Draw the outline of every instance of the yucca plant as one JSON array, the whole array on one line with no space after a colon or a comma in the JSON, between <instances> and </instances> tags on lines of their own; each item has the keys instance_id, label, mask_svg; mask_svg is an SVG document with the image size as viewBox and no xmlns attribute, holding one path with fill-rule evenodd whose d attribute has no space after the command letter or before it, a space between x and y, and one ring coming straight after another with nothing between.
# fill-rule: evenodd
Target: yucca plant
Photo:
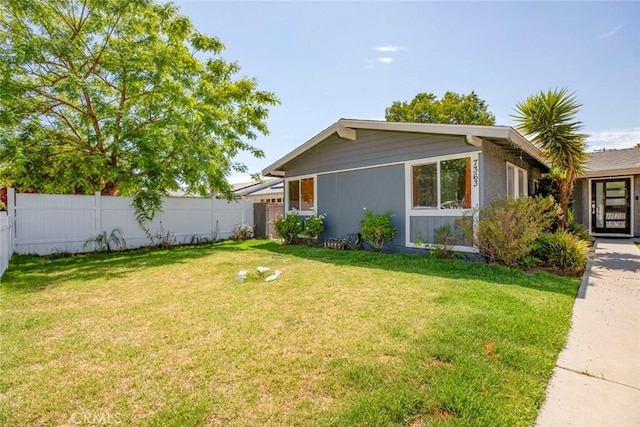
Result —
<instances>
[{"instance_id":1,"label":"yucca plant","mask_svg":"<svg viewBox=\"0 0 640 427\"><path fill-rule=\"evenodd\" d=\"M515 128L527 137L544 152L550 162L552 170L552 176L559 188L559 202L561 210L558 220L558 228L566 230L568 225L567 216L570 198L574 188L576 180L582 175L587 157L585 140L587 136L581 133L582 123L574 118L582 105L576 99L574 93L568 93L568 89L564 88L559 90L551 90L531 96L521 103L517 103L516 110L517 114L511 115L518 123Z\"/></svg>"}]
</instances>

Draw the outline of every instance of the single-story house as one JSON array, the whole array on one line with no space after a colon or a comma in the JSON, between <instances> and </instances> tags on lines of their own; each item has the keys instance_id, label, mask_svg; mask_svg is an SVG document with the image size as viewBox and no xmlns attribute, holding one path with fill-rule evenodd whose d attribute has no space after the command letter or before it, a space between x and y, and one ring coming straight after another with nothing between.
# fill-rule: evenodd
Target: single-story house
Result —
<instances>
[{"instance_id":1,"label":"single-story house","mask_svg":"<svg viewBox=\"0 0 640 427\"><path fill-rule=\"evenodd\" d=\"M640 237L640 147L626 149L597 151L589 154L584 178L580 179L576 186L573 208L576 220L586 226L594 236Z\"/></svg>"},{"instance_id":2,"label":"single-story house","mask_svg":"<svg viewBox=\"0 0 640 427\"><path fill-rule=\"evenodd\" d=\"M434 242L435 230L444 224L452 224L465 213L473 212L497 197L534 195L541 176L549 171L549 165L541 151L511 127L494 126L431 124L341 119L265 169L262 175L284 179L285 212L295 209L302 215L326 214L324 237L342 236L359 231L364 207L380 214L390 209L393 214L393 224L397 229L396 238L388 245L399 249L417 247L416 242ZM456 250L475 252L472 246L456 246Z\"/></svg>"}]
</instances>

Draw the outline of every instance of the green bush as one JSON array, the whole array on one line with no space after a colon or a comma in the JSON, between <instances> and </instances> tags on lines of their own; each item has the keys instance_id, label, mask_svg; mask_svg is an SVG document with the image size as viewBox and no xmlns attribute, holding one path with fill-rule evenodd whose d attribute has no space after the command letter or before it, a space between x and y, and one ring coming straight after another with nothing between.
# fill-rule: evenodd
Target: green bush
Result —
<instances>
[{"instance_id":1,"label":"green bush","mask_svg":"<svg viewBox=\"0 0 640 427\"><path fill-rule=\"evenodd\" d=\"M278 218L274 222L274 227L278 236L283 239L285 244L291 244L303 230L303 222L296 211L292 211Z\"/></svg>"},{"instance_id":2,"label":"green bush","mask_svg":"<svg viewBox=\"0 0 640 427\"><path fill-rule=\"evenodd\" d=\"M395 236L396 228L391 225L392 215L391 211L376 215L372 211L365 208L365 214L360 223L362 238L366 241L378 251L381 251L385 242L392 241Z\"/></svg>"},{"instance_id":3,"label":"green bush","mask_svg":"<svg viewBox=\"0 0 640 427\"><path fill-rule=\"evenodd\" d=\"M593 238L590 235L588 229L583 225L576 222L571 222L568 226L568 231L573 235L581 240L586 241L590 246L593 242Z\"/></svg>"},{"instance_id":4,"label":"green bush","mask_svg":"<svg viewBox=\"0 0 640 427\"><path fill-rule=\"evenodd\" d=\"M305 239L309 245L313 244L317 239L320 234L324 231L324 223L325 215L316 215L314 214L309 217L303 220L302 228L303 228L302 234L305 236Z\"/></svg>"},{"instance_id":5,"label":"green bush","mask_svg":"<svg viewBox=\"0 0 640 427\"><path fill-rule=\"evenodd\" d=\"M559 230L553 233L543 233L538 237L537 242L536 256L540 258L547 266L557 269L565 273L579 275L584 271L589 257L589 243L566 231Z\"/></svg>"},{"instance_id":6,"label":"green bush","mask_svg":"<svg viewBox=\"0 0 640 427\"><path fill-rule=\"evenodd\" d=\"M557 216L557 206L551 197L543 198L539 197L531 198L522 197L517 199L497 199L489 205L480 210L475 243L481 253L489 262L496 262L515 267L521 267L526 264L530 264L532 260L528 257L532 250L533 244L541 233L550 227Z\"/></svg>"}]
</instances>

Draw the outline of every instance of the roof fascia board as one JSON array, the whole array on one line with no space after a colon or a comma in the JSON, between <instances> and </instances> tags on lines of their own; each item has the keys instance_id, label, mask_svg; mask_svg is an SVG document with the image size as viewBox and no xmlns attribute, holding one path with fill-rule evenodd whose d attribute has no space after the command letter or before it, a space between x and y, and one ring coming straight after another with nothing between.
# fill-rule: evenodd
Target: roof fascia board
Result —
<instances>
[{"instance_id":1,"label":"roof fascia board","mask_svg":"<svg viewBox=\"0 0 640 427\"><path fill-rule=\"evenodd\" d=\"M240 195L242 196L251 194L264 189L272 187L279 184L283 182L283 179L278 179L274 180L271 180L267 182L256 183L248 187L245 187L234 192L236 195Z\"/></svg>"},{"instance_id":2,"label":"roof fascia board","mask_svg":"<svg viewBox=\"0 0 640 427\"><path fill-rule=\"evenodd\" d=\"M284 177L286 172L277 170L276 169L311 148L337 131L337 128L340 121L338 121L316 135L306 142L283 157L262 170L262 176L275 176Z\"/></svg>"},{"instance_id":3,"label":"roof fascia board","mask_svg":"<svg viewBox=\"0 0 640 427\"><path fill-rule=\"evenodd\" d=\"M622 176L622 175L626 176L631 175L640 175L640 168L627 168L625 169L613 169L605 170L587 171L583 174L582 178L607 177Z\"/></svg>"}]
</instances>

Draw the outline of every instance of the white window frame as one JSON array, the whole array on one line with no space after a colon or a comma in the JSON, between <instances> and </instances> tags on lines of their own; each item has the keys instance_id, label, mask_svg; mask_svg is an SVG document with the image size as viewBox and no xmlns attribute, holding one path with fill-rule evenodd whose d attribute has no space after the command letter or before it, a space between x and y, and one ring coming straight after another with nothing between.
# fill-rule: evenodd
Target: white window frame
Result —
<instances>
[{"instance_id":1,"label":"white window frame","mask_svg":"<svg viewBox=\"0 0 640 427\"><path fill-rule=\"evenodd\" d=\"M309 216L317 212L318 197L317 199L317 174L312 175L304 175L286 178L285 177L284 194L285 212L291 212L291 209L289 205L289 182L294 181L300 181L306 179L313 178L313 183L314 187L313 191L314 195L314 206L312 210L297 210L298 214L305 216ZM302 202L301 195L300 196L300 202ZM301 186L298 187L301 189Z\"/></svg>"},{"instance_id":2,"label":"white window frame","mask_svg":"<svg viewBox=\"0 0 640 427\"><path fill-rule=\"evenodd\" d=\"M513 196L509 192L509 177L510 169L514 170L514 198L524 197L528 197L529 193L528 178L528 174L527 170L507 161L506 163L505 188L505 194L509 197ZM524 186L525 194L520 194L520 175L518 172L522 171L524 176L525 185Z\"/></svg>"},{"instance_id":3,"label":"white window frame","mask_svg":"<svg viewBox=\"0 0 640 427\"><path fill-rule=\"evenodd\" d=\"M480 186L480 169L479 156L482 151L471 151L457 154L412 160L404 163L405 167L405 247L414 248L418 248L417 244L411 241L410 228L411 217L422 216L462 216L465 214L473 213L473 220L476 225L479 218ZM471 207L467 209L444 209L440 208L440 161L452 160L471 157ZM438 208L413 208L413 192L412 167L421 165L437 163L437 186ZM478 248L470 246L453 246L451 250L462 252L478 253Z\"/></svg>"},{"instance_id":4,"label":"white window frame","mask_svg":"<svg viewBox=\"0 0 640 427\"><path fill-rule=\"evenodd\" d=\"M406 212L411 216L461 216L466 212L479 208L479 161L478 156L479 152L468 152L453 155L434 157L405 162L405 186ZM450 160L462 159L469 157L471 160L471 180L472 180L470 208L465 209L457 208L441 208L440 162ZM437 166L437 207L413 207L413 183L412 174L414 166L426 165L435 163Z\"/></svg>"}]
</instances>

